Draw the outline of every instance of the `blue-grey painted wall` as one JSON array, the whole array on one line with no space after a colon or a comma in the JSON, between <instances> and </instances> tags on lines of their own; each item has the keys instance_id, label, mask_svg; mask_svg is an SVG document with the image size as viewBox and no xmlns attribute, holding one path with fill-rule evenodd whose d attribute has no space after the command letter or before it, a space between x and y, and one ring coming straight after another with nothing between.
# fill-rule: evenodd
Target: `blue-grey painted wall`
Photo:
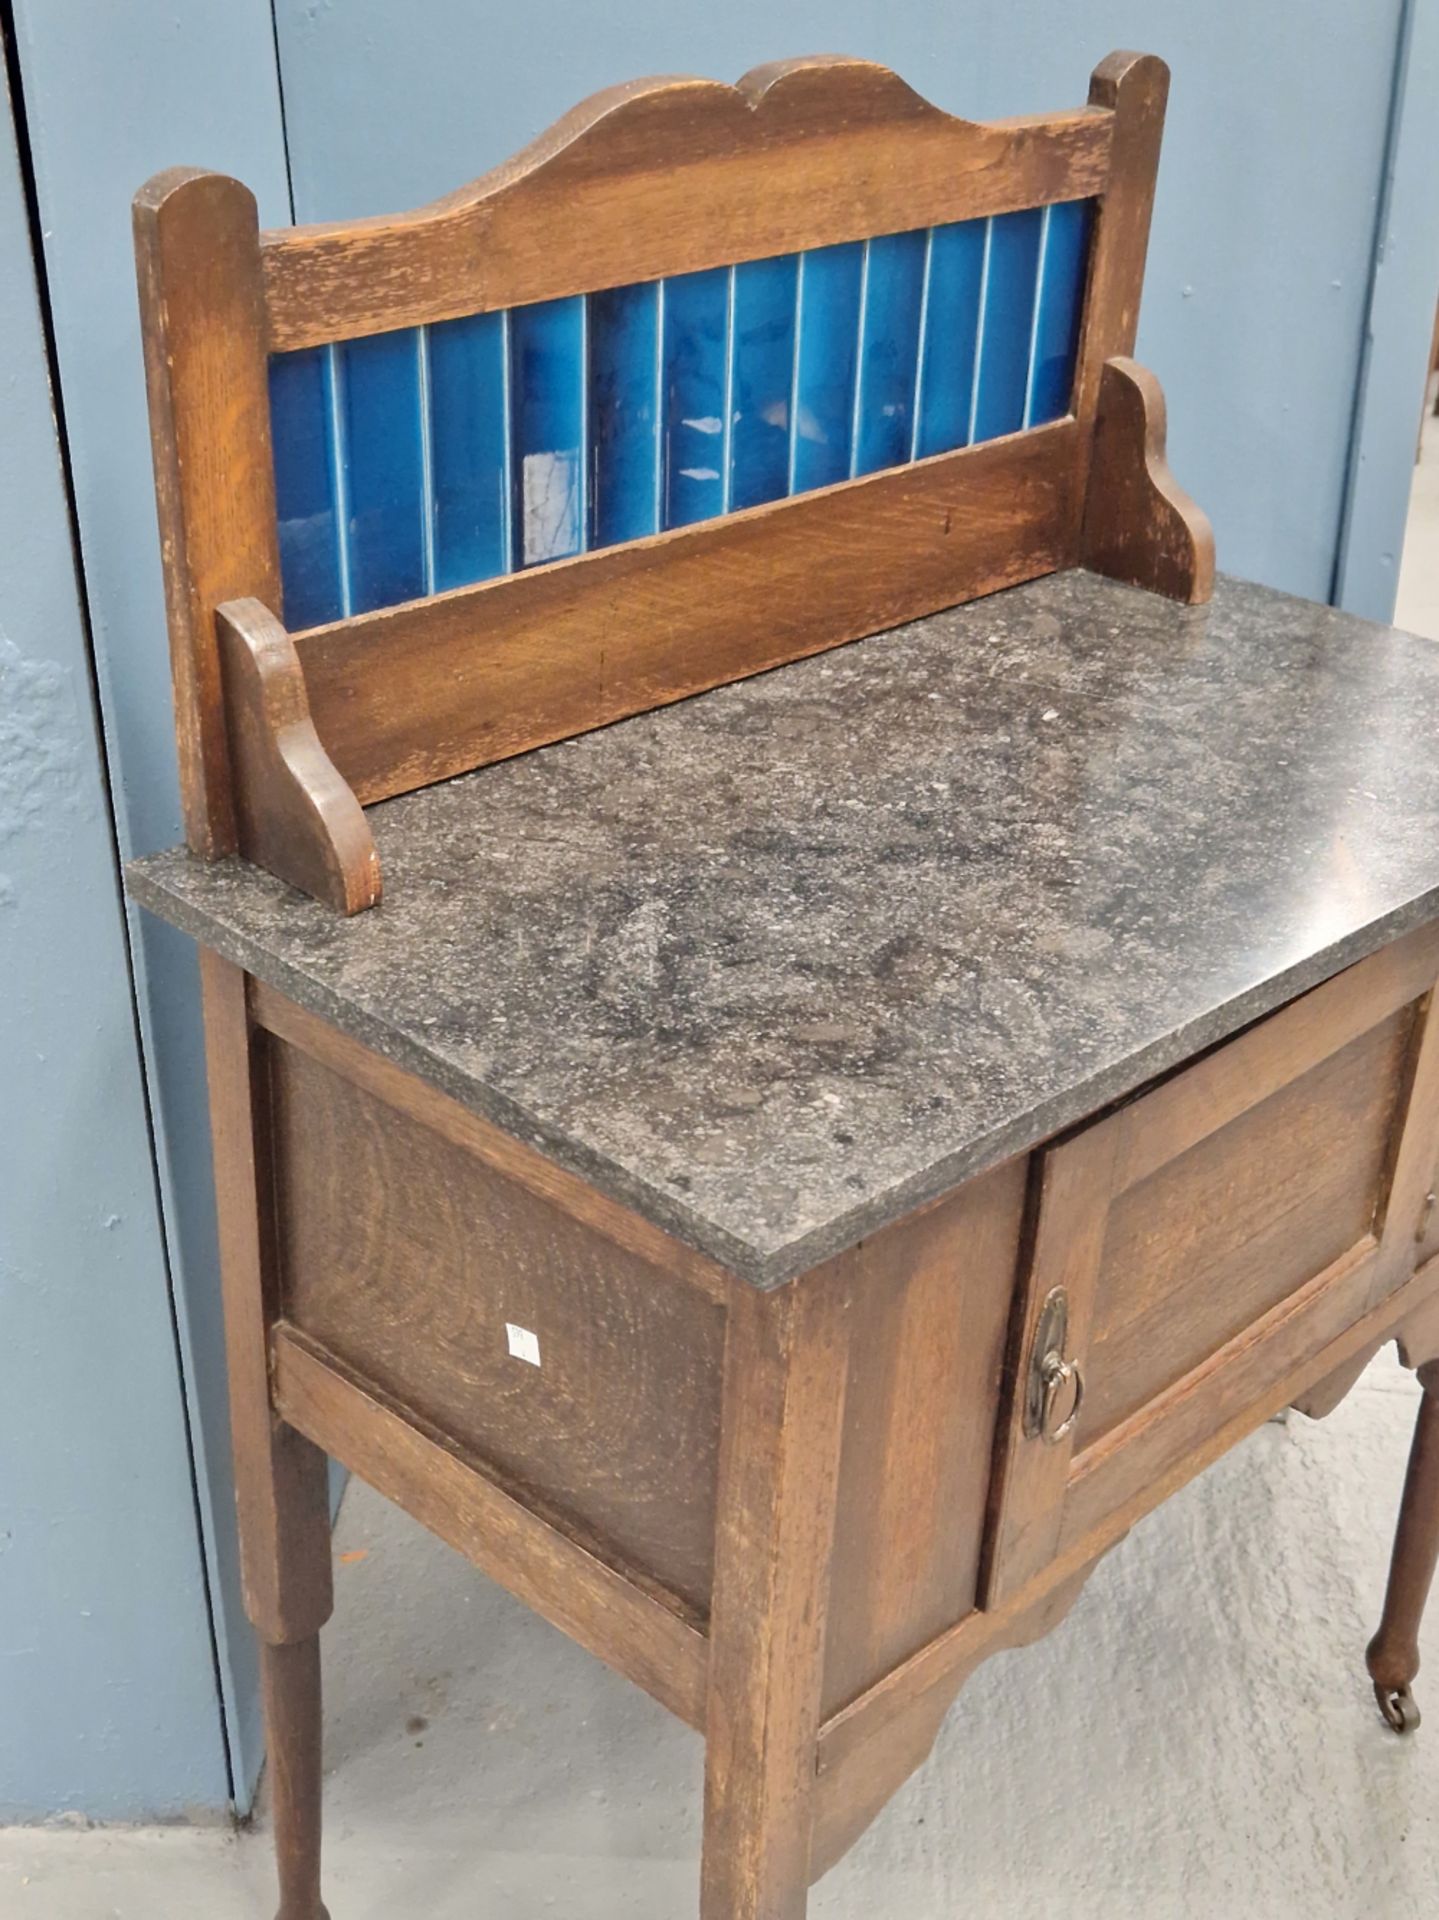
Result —
<instances>
[{"instance_id":1,"label":"blue-grey painted wall","mask_svg":"<svg viewBox=\"0 0 1439 1920\"><path fill-rule=\"evenodd\" d=\"M1413 483L1412 426L1425 383L1436 287L1439 280L1439 0L1409 0L1396 61L1396 83L1369 304L1357 394L1345 518L1337 561L1334 600L1350 610L1381 621L1392 618L1401 556L1403 527Z\"/></svg>"},{"instance_id":2,"label":"blue-grey painted wall","mask_svg":"<svg viewBox=\"0 0 1439 1920\"><path fill-rule=\"evenodd\" d=\"M103 1818L223 1806L227 1778L185 1423L107 798L15 142L0 91L0 664L0 1361L0 1822L74 1810Z\"/></svg>"},{"instance_id":3,"label":"blue-grey painted wall","mask_svg":"<svg viewBox=\"0 0 1439 1920\"><path fill-rule=\"evenodd\" d=\"M151 172L189 160L234 173L255 189L265 221L282 224L290 214L271 19L266 0L129 0L121 7L88 0L16 0L17 43L35 174L120 848L125 858L181 839L165 625L130 229L130 197ZM206 1557L211 1568L224 1703L241 1806L261 1760L255 1651L239 1600L196 964L191 943L147 916L132 911L129 932L152 1088L162 1190L173 1267L185 1396L192 1416ZM173 1799L167 1753L140 1741L129 1756L129 1811L134 1815ZM79 1391L63 1404L81 1434L88 1413ZM104 1478L102 1442L75 1443L94 1455L97 1482ZM116 1368L129 1364L130 1347L121 1340L111 1350ZM71 1170L75 1193L83 1192L87 1169L79 1159ZM157 1612L153 1630L162 1644L172 1609ZM123 1589L129 1576L122 1563L111 1574Z\"/></svg>"},{"instance_id":4,"label":"blue-grey painted wall","mask_svg":"<svg viewBox=\"0 0 1439 1920\"><path fill-rule=\"evenodd\" d=\"M1302 7L1194 0L957 0L943 7L896 0L729 0L722 6L633 4L599 9L589 0L533 0L520 7L477 7L469 0L349 0L341 7L280 0L277 9L297 218L310 221L406 206L444 192L503 158L590 90L644 72L694 72L730 79L761 59L825 49L870 56L892 66L944 109L980 118L1082 103L1091 66L1115 45L1159 52L1175 74L1139 348L1169 395L1173 466L1215 520L1223 567L1325 600L1334 574L1403 0L1310 0Z\"/></svg>"},{"instance_id":5,"label":"blue-grey painted wall","mask_svg":"<svg viewBox=\"0 0 1439 1920\"><path fill-rule=\"evenodd\" d=\"M1310 0L1304 9L1194 0L954 0L729 0L728 4L535 0L520 8L429 0L215 0L13 0L119 840L126 855L179 837L166 654L128 224L129 195L152 170L182 161L223 168L250 182L270 223L305 219L400 208L446 190L500 160L591 89L644 71L691 70L728 78L782 54L838 48L887 61L943 107L980 117L1077 103L1096 58L1124 43L1163 52L1176 74L1140 348L1170 392L1176 470L1217 519L1223 565L1317 597L1328 598L1348 526L1341 580L1373 611L1398 534L1413 416L1404 414L1410 337L1427 330L1424 221L1436 207L1417 130L1439 123L1432 0ZM30 284L8 270L24 238L14 192L0 226L0 392L6 412L0 461L0 624L69 729L68 760L25 772L12 831L0 839L0 942L18 988L0 1006L6 1121L26 1115L13 1173L24 1212L0 1192L5 1327L0 1346L0 1503L24 1524L0 1516L0 1814L77 1807L101 1816L223 1804L226 1758L206 1655L201 1551L210 1576L229 1749L242 1805L259 1761L252 1647L238 1604L194 960L186 943L138 917L129 926L159 1148L160 1187L175 1279L173 1328L146 1154L140 1077L126 1027L126 963L64 526L52 438L35 423L41 362ZM1390 112L1404 20L1412 29L1406 114ZM1395 169L1382 277L1373 274L1385 164ZM57 830L28 804L49 780L65 799ZM193 1416L200 1548L181 1415Z\"/></svg>"}]
</instances>

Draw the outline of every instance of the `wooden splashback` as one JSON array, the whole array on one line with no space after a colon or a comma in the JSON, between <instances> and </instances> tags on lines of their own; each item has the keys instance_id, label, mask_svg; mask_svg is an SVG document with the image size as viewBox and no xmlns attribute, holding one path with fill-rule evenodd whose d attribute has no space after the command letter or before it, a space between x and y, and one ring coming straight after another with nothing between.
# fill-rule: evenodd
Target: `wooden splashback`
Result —
<instances>
[{"instance_id":1,"label":"wooden splashback","mask_svg":"<svg viewBox=\"0 0 1439 1920\"><path fill-rule=\"evenodd\" d=\"M405 216L260 234L249 191L225 177L182 170L156 177L136 199L136 225L187 836L203 855L240 851L349 912L379 898L378 866L360 806L1083 560L1180 597L1204 598L1212 562L1206 525L1166 474L1159 390L1124 358L1133 346L1169 72L1153 56L1114 54L1096 70L1084 108L984 126L942 114L882 67L830 57L757 70L733 88L697 80L644 81L595 97L513 161L453 196Z\"/></svg>"}]
</instances>

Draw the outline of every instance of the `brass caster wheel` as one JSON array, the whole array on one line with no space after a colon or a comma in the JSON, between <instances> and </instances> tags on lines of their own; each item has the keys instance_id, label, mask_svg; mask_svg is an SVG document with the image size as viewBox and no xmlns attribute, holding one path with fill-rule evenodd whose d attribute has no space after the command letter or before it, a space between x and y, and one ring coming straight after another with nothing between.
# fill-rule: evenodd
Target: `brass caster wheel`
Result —
<instances>
[{"instance_id":1,"label":"brass caster wheel","mask_svg":"<svg viewBox=\"0 0 1439 1920\"><path fill-rule=\"evenodd\" d=\"M1421 1715L1408 1686L1390 1687L1376 1684L1375 1693L1380 1711L1386 1723L1396 1734L1405 1735L1414 1732L1421 1723Z\"/></svg>"}]
</instances>

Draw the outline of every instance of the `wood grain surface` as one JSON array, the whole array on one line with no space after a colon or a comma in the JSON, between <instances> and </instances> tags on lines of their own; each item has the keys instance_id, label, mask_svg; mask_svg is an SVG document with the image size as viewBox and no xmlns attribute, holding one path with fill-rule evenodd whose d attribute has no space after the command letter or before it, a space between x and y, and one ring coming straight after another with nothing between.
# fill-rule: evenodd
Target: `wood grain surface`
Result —
<instances>
[{"instance_id":1,"label":"wood grain surface","mask_svg":"<svg viewBox=\"0 0 1439 1920\"><path fill-rule=\"evenodd\" d=\"M952 117L931 106L887 68L859 60L824 55L757 68L735 86L683 76L641 80L594 95L510 161L455 194L408 214L265 233L262 254L270 346L284 350L878 235L1097 194L1109 180L1112 115L1105 105L984 125Z\"/></svg>"}]
</instances>

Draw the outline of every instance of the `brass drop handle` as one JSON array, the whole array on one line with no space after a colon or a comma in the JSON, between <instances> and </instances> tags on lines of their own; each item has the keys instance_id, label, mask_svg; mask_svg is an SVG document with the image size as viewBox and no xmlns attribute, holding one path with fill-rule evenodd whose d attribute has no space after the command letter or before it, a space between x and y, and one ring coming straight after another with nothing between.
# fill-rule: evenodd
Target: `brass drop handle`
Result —
<instances>
[{"instance_id":1,"label":"brass drop handle","mask_svg":"<svg viewBox=\"0 0 1439 1920\"><path fill-rule=\"evenodd\" d=\"M1051 1350L1041 1360L1042 1398L1038 1431L1046 1444L1057 1444L1063 1441L1075 1427L1084 1400L1084 1377L1078 1360L1064 1358L1058 1351ZM1057 1423L1055 1417L1062 1401L1062 1396L1072 1382L1073 1398L1068 1415Z\"/></svg>"},{"instance_id":2,"label":"brass drop handle","mask_svg":"<svg viewBox=\"0 0 1439 1920\"><path fill-rule=\"evenodd\" d=\"M1058 1445L1074 1430L1084 1399L1085 1384L1080 1361L1065 1354L1069 1328L1069 1301L1064 1287L1053 1288L1041 1308L1034 1334L1024 1410L1024 1431L1027 1437L1042 1439L1045 1444ZM1061 1414L1067 1395L1072 1395L1067 1414Z\"/></svg>"}]
</instances>

